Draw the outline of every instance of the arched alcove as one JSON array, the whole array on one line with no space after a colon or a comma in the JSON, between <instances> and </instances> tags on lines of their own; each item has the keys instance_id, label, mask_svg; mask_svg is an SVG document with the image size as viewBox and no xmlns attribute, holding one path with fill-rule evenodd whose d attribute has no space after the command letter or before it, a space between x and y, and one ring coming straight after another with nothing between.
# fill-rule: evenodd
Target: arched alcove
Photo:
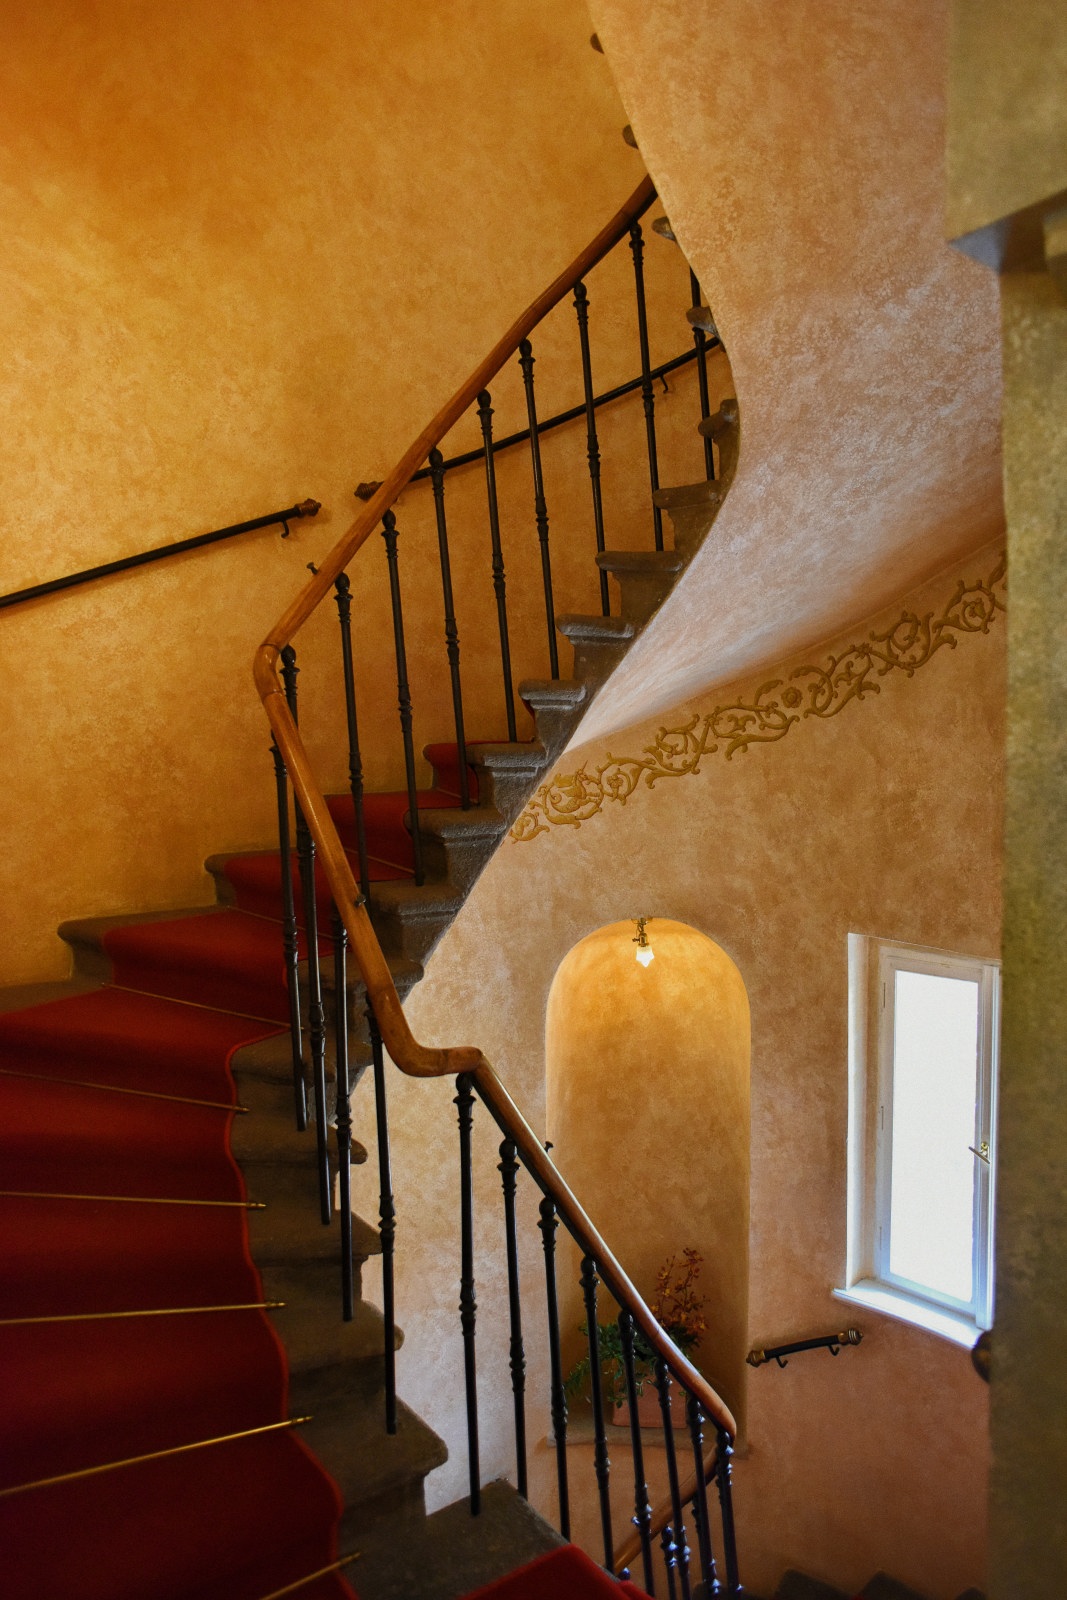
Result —
<instances>
[{"instance_id":1,"label":"arched alcove","mask_svg":"<svg viewBox=\"0 0 1067 1600\"><path fill-rule=\"evenodd\" d=\"M557 970L549 996L546 1030L548 1132L561 1168L644 1296L652 1298L657 1270L667 1257L693 1245L705 1259L701 1279L708 1327L693 1358L738 1414L743 1410L748 1284L750 1018L747 995L739 970L727 954L706 935L680 922L655 918L646 929L654 958L645 966L638 963L634 921L609 924L573 946ZM570 1331L584 1318L576 1288L562 1306L563 1327Z\"/></svg>"}]
</instances>

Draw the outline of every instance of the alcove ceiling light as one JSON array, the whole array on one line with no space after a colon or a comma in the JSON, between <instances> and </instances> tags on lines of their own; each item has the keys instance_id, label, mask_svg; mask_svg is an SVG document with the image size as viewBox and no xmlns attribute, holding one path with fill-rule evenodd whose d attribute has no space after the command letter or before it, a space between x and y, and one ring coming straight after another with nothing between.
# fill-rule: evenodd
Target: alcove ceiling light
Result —
<instances>
[{"instance_id":1,"label":"alcove ceiling light","mask_svg":"<svg viewBox=\"0 0 1067 1600\"><path fill-rule=\"evenodd\" d=\"M654 959L655 954L649 942L646 931L646 923L652 920L651 918L640 917L635 919L638 931L633 941L637 946L636 961L646 969Z\"/></svg>"}]
</instances>

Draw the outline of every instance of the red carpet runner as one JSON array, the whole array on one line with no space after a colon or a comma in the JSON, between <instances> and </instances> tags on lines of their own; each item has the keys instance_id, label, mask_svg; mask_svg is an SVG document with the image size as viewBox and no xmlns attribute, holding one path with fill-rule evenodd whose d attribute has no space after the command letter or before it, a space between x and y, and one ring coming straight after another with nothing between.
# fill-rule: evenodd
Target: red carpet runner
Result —
<instances>
[{"instance_id":1,"label":"red carpet runner","mask_svg":"<svg viewBox=\"0 0 1067 1600\"><path fill-rule=\"evenodd\" d=\"M244 1182L229 1147L236 1095L229 1061L239 1047L274 1034L288 1017L280 931L280 861L267 852L225 862L235 909L131 923L103 935L115 980L103 989L0 1015L0 1595L19 1600L261 1600L297 1583L296 1600L353 1600L354 1591L338 1572L300 1582L336 1561L340 1498L332 1481L289 1428L286 1354L262 1308L262 1284L249 1254ZM501 1600L584 1600L628 1592L570 1546L482 1591ZM379 881L412 875L404 795L367 797L366 826L372 878ZM441 745L432 751L439 787L419 795L420 807L458 804L456 749ZM329 802L349 852L356 846L351 800Z\"/></svg>"},{"instance_id":2,"label":"red carpet runner","mask_svg":"<svg viewBox=\"0 0 1067 1600\"><path fill-rule=\"evenodd\" d=\"M247 1434L288 1418L286 1357L260 1304L263 1286L249 1256L244 1185L229 1148L235 1093L229 1062L237 1047L272 1034L286 1013L278 927L232 911L124 927L105 936L117 986L0 1016L0 1364L4 1391L0 1465L0 1593L23 1600L259 1600L337 1560L338 1491L292 1429ZM296 1591L305 1600L352 1600L345 1578L331 1573Z\"/></svg>"}]
</instances>

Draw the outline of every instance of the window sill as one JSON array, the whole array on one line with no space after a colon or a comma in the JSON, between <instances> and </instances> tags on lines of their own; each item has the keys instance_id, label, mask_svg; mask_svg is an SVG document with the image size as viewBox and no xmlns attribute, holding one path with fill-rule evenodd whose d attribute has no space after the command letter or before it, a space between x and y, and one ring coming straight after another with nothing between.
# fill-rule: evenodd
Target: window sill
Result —
<instances>
[{"instance_id":1,"label":"window sill","mask_svg":"<svg viewBox=\"0 0 1067 1600\"><path fill-rule=\"evenodd\" d=\"M834 1289L835 1298L906 1322L967 1349L971 1349L982 1331L973 1319L963 1314L912 1297L900 1291L869 1280L863 1280L846 1289Z\"/></svg>"}]
</instances>

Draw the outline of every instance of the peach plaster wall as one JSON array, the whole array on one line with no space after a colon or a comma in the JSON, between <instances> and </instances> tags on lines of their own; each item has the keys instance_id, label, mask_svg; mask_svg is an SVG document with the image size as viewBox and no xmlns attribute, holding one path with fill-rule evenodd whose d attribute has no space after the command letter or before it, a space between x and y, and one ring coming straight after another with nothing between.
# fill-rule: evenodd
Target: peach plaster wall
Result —
<instances>
[{"instance_id":1,"label":"peach plaster wall","mask_svg":"<svg viewBox=\"0 0 1067 1600\"><path fill-rule=\"evenodd\" d=\"M418 1037L436 1044L478 1043L537 1128L544 1129L544 1024L550 984L562 958L589 931L638 912L675 918L705 932L735 960L748 991L752 1018L751 1342L763 1344L859 1323L867 1337L859 1350L759 1370L748 1378L749 1453L736 1471L744 1576L755 1592L770 1592L785 1566L795 1565L853 1591L879 1566L940 1600L984 1579L988 1399L963 1349L898 1322L856 1313L831 1297L844 1267L847 1038L846 934L857 931L990 957L999 954L1005 629L999 611L990 628L937 651L911 678L896 670L830 720L803 717L782 742L733 756L707 755L698 774L644 788L578 827L555 827L526 843L505 841L435 954L407 1009ZM448 1439L453 1459L429 1484L436 1504L464 1493L465 1461L457 1313L455 1118L450 1084L415 1082L395 1075L391 1082L396 1190L400 1212L398 1314L408 1336L400 1358L401 1393ZM512 1467L496 1140L480 1117L477 1187L483 1469L488 1477ZM541 1272L533 1201L525 1197L526 1324L531 1336L530 1395L545 1395ZM991 577L998 552L986 549L908 600L915 612L940 615L959 578ZM699 1174L700 1151L680 1143L657 1153L668 1188L686 1162ZM602 1135L623 1148L643 1135L620 1105ZM640 753L660 727L650 722L613 740L613 753ZM626 1261L627 1217L599 1218L609 1242ZM373 1161L360 1171L357 1209L374 1215ZM666 719L673 725L716 704L700 700ZM586 1472L588 1536L595 1539L591 1468ZM581 751L590 772L607 757L603 745ZM547 1417L532 1408L531 1437L543 1440ZM899 605L869 625L880 633L900 617ZM818 650L759 681L826 657ZM627 1518L624 1494L615 1502L618 1526ZM542 1445L537 1481L549 1481ZM838 642L867 637L866 624ZM360 1136L370 1131L357 1105ZM580 1197L582 1172L569 1174Z\"/></svg>"},{"instance_id":2,"label":"peach plaster wall","mask_svg":"<svg viewBox=\"0 0 1067 1600\"><path fill-rule=\"evenodd\" d=\"M874 611L997 533L1003 525L999 436L1000 372L997 290L992 277L946 244L944 234L948 0L715 0L590 0L590 11L640 147L673 226L700 279L730 354L743 427L738 475L713 534L578 733L584 743L761 667Z\"/></svg>"}]
</instances>

